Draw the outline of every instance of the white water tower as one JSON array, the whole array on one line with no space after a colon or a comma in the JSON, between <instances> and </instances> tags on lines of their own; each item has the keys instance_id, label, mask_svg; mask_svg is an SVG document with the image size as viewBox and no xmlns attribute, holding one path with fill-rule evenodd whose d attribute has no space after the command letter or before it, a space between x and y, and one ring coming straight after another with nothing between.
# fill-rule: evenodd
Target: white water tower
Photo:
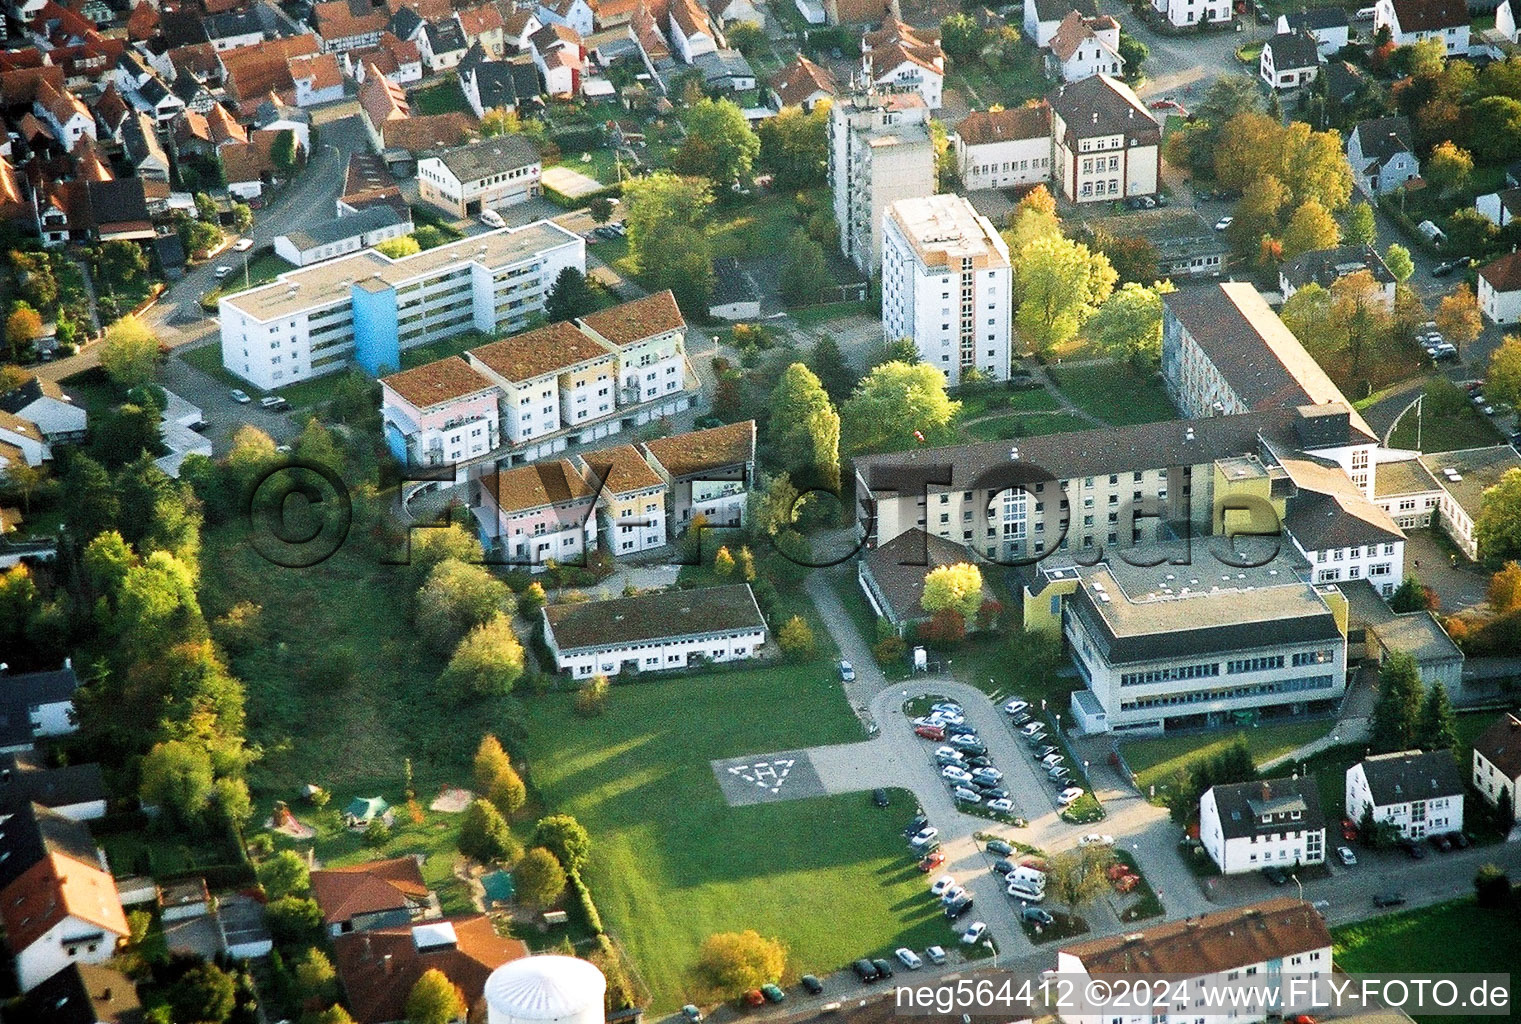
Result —
<instances>
[{"instance_id":1,"label":"white water tower","mask_svg":"<svg viewBox=\"0 0 1521 1024\"><path fill-rule=\"evenodd\" d=\"M492 972L483 988L488 1010L488 1024L603 1024L606 981L600 970L588 961L560 955L536 955L510 961Z\"/></svg>"}]
</instances>

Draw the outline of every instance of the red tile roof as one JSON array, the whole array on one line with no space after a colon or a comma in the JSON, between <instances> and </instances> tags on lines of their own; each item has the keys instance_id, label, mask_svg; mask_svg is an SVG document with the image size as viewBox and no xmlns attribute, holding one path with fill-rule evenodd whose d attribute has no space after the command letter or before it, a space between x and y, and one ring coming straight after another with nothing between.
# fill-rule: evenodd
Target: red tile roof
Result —
<instances>
[{"instance_id":1,"label":"red tile roof","mask_svg":"<svg viewBox=\"0 0 1521 1024\"><path fill-rule=\"evenodd\" d=\"M1521 254L1513 251L1480 268L1479 274L1496 292L1509 292L1521 290Z\"/></svg>"},{"instance_id":2,"label":"red tile roof","mask_svg":"<svg viewBox=\"0 0 1521 1024\"><path fill-rule=\"evenodd\" d=\"M99 868L60 853L50 852L0 892L0 919L4 924L7 941L13 951L24 950L69 916L78 918L117 938L127 937L129 930L113 878Z\"/></svg>"},{"instance_id":3,"label":"red tile roof","mask_svg":"<svg viewBox=\"0 0 1521 1024\"><path fill-rule=\"evenodd\" d=\"M340 924L351 920L356 916L406 908L410 903L427 900L429 893L416 858L406 856L348 866L311 871L311 895L323 913L325 924Z\"/></svg>"}]
</instances>

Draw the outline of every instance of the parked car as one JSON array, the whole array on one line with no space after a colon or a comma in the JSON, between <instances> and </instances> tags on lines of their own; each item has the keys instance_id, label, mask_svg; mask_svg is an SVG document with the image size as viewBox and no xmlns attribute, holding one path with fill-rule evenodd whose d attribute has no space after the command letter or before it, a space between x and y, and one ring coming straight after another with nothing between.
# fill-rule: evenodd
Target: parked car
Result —
<instances>
[{"instance_id":1,"label":"parked car","mask_svg":"<svg viewBox=\"0 0 1521 1024\"><path fill-rule=\"evenodd\" d=\"M881 958L873 958L871 962L876 969L880 977L885 978L892 978L894 973L890 962Z\"/></svg>"},{"instance_id":2,"label":"parked car","mask_svg":"<svg viewBox=\"0 0 1521 1024\"><path fill-rule=\"evenodd\" d=\"M935 764L940 767L951 766L965 767L963 758L937 752L934 756Z\"/></svg>"},{"instance_id":3,"label":"parked car","mask_svg":"<svg viewBox=\"0 0 1521 1024\"><path fill-rule=\"evenodd\" d=\"M1373 905L1380 908L1386 908L1398 906L1406 903L1405 898L1400 892L1394 891L1390 891L1377 894L1373 897Z\"/></svg>"},{"instance_id":4,"label":"parked car","mask_svg":"<svg viewBox=\"0 0 1521 1024\"><path fill-rule=\"evenodd\" d=\"M944 728L940 726L931 724L923 724L915 727L915 734L921 738L927 739L939 742L946 740L946 734Z\"/></svg>"},{"instance_id":5,"label":"parked car","mask_svg":"<svg viewBox=\"0 0 1521 1024\"><path fill-rule=\"evenodd\" d=\"M1048 767L1047 772L1048 777L1053 780L1064 780L1070 778L1071 773L1067 767L1060 765Z\"/></svg>"},{"instance_id":6,"label":"parked car","mask_svg":"<svg viewBox=\"0 0 1521 1024\"><path fill-rule=\"evenodd\" d=\"M762 986L760 990L766 1001L775 1004L785 1001L785 993L777 984L771 983Z\"/></svg>"},{"instance_id":7,"label":"parked car","mask_svg":"<svg viewBox=\"0 0 1521 1024\"><path fill-rule=\"evenodd\" d=\"M936 721L945 726L957 726L965 724L965 716L959 713L949 712L935 712L931 717L933 721Z\"/></svg>"},{"instance_id":8,"label":"parked car","mask_svg":"<svg viewBox=\"0 0 1521 1024\"><path fill-rule=\"evenodd\" d=\"M1003 779L1003 773L997 769L992 767L979 767L974 769L971 773L974 779L986 780L995 784Z\"/></svg>"},{"instance_id":9,"label":"parked car","mask_svg":"<svg viewBox=\"0 0 1521 1024\"><path fill-rule=\"evenodd\" d=\"M943 895L947 891L955 887L956 883L954 876L948 875L943 875L932 883L930 890L931 894L938 897Z\"/></svg>"},{"instance_id":10,"label":"parked car","mask_svg":"<svg viewBox=\"0 0 1521 1024\"><path fill-rule=\"evenodd\" d=\"M970 894L964 896L955 903L946 906L944 911L945 915L948 920L954 920L958 918L973 906L974 900Z\"/></svg>"},{"instance_id":11,"label":"parked car","mask_svg":"<svg viewBox=\"0 0 1521 1024\"><path fill-rule=\"evenodd\" d=\"M958 801L971 804L980 804L982 801L982 796L976 789L966 786L957 785L952 791L953 797Z\"/></svg>"},{"instance_id":12,"label":"parked car","mask_svg":"<svg viewBox=\"0 0 1521 1024\"><path fill-rule=\"evenodd\" d=\"M1054 917L1047 911L1041 908L1028 906L1021 909L1021 917L1023 921L1048 927L1054 924Z\"/></svg>"},{"instance_id":13,"label":"parked car","mask_svg":"<svg viewBox=\"0 0 1521 1024\"><path fill-rule=\"evenodd\" d=\"M985 922L978 921L973 923L961 936L961 943L968 945L974 945L982 940L987 932L987 926Z\"/></svg>"},{"instance_id":14,"label":"parked car","mask_svg":"<svg viewBox=\"0 0 1521 1024\"><path fill-rule=\"evenodd\" d=\"M1011 717L1012 724L1017 727L1021 727L1029 723L1033 720L1028 711L1021 711Z\"/></svg>"},{"instance_id":15,"label":"parked car","mask_svg":"<svg viewBox=\"0 0 1521 1024\"><path fill-rule=\"evenodd\" d=\"M926 856L919 861L918 866L920 871L926 873L933 871L944 863L946 858L944 854L939 852L935 852Z\"/></svg>"},{"instance_id":16,"label":"parked car","mask_svg":"<svg viewBox=\"0 0 1521 1024\"><path fill-rule=\"evenodd\" d=\"M699 1008L692 1004L687 1004L682 1007L682 1014L685 1019L693 1024L702 1024L705 1018Z\"/></svg>"},{"instance_id":17,"label":"parked car","mask_svg":"<svg viewBox=\"0 0 1521 1024\"><path fill-rule=\"evenodd\" d=\"M940 899L943 905L949 905L954 903L961 899L966 893L965 888L954 883L942 892Z\"/></svg>"},{"instance_id":18,"label":"parked car","mask_svg":"<svg viewBox=\"0 0 1521 1024\"><path fill-rule=\"evenodd\" d=\"M1006 857L1012 855L1014 849L1012 845L1005 841L1000 839L993 839L988 841L985 845L986 850L991 853Z\"/></svg>"},{"instance_id":19,"label":"parked car","mask_svg":"<svg viewBox=\"0 0 1521 1024\"><path fill-rule=\"evenodd\" d=\"M1006 893L1010 897L1036 903L1043 901L1045 897L1044 891L1031 888L1023 882L1017 881L1007 882Z\"/></svg>"},{"instance_id":20,"label":"parked car","mask_svg":"<svg viewBox=\"0 0 1521 1024\"><path fill-rule=\"evenodd\" d=\"M932 826L926 826L908 840L913 847L924 847L938 836L938 829Z\"/></svg>"},{"instance_id":21,"label":"parked car","mask_svg":"<svg viewBox=\"0 0 1521 1024\"><path fill-rule=\"evenodd\" d=\"M945 963L947 959L946 953L941 946L934 945L926 948L924 955L929 962L936 965L940 965Z\"/></svg>"},{"instance_id":22,"label":"parked car","mask_svg":"<svg viewBox=\"0 0 1521 1024\"><path fill-rule=\"evenodd\" d=\"M1097 846L1108 847L1114 846L1115 842L1114 836L1107 834L1086 834L1080 838L1079 845L1083 847Z\"/></svg>"},{"instance_id":23,"label":"parked car","mask_svg":"<svg viewBox=\"0 0 1521 1024\"><path fill-rule=\"evenodd\" d=\"M223 280L233 273L233 268L229 265L218 265L213 273L216 280Z\"/></svg>"},{"instance_id":24,"label":"parked car","mask_svg":"<svg viewBox=\"0 0 1521 1024\"><path fill-rule=\"evenodd\" d=\"M921 808L907 824L902 831L905 836L909 836L923 828L928 822L927 816Z\"/></svg>"},{"instance_id":25,"label":"parked car","mask_svg":"<svg viewBox=\"0 0 1521 1024\"><path fill-rule=\"evenodd\" d=\"M1343 818L1341 824L1341 831L1343 839L1349 842L1357 840L1358 835L1357 825L1349 819Z\"/></svg>"},{"instance_id":26,"label":"parked car","mask_svg":"<svg viewBox=\"0 0 1521 1024\"><path fill-rule=\"evenodd\" d=\"M1424 859L1427 853L1418 841L1407 840L1402 841L1401 845L1409 857L1414 860Z\"/></svg>"},{"instance_id":27,"label":"parked car","mask_svg":"<svg viewBox=\"0 0 1521 1024\"><path fill-rule=\"evenodd\" d=\"M852 682L856 679L856 675L852 665L848 660L840 660L838 667L840 677L843 682Z\"/></svg>"},{"instance_id":28,"label":"parked car","mask_svg":"<svg viewBox=\"0 0 1521 1024\"><path fill-rule=\"evenodd\" d=\"M1453 849L1453 845L1450 839L1444 834L1434 834L1428 837L1429 843L1440 852L1449 852Z\"/></svg>"},{"instance_id":29,"label":"parked car","mask_svg":"<svg viewBox=\"0 0 1521 1024\"><path fill-rule=\"evenodd\" d=\"M890 805L889 795L885 789L878 788L873 790L872 797L873 803L876 807L885 808Z\"/></svg>"},{"instance_id":30,"label":"parked car","mask_svg":"<svg viewBox=\"0 0 1521 1024\"><path fill-rule=\"evenodd\" d=\"M760 989L751 989L744 994L743 1000L748 1006L755 1007L763 1005L765 1001L765 997Z\"/></svg>"},{"instance_id":31,"label":"parked car","mask_svg":"<svg viewBox=\"0 0 1521 1024\"><path fill-rule=\"evenodd\" d=\"M944 731L948 737L952 737L960 735L968 735L975 738L978 734L975 728L969 724L964 723L947 723L944 727Z\"/></svg>"},{"instance_id":32,"label":"parked car","mask_svg":"<svg viewBox=\"0 0 1521 1024\"><path fill-rule=\"evenodd\" d=\"M1337 847L1337 855L1343 866L1349 867L1357 865L1357 859L1355 853L1350 847L1344 846Z\"/></svg>"},{"instance_id":33,"label":"parked car","mask_svg":"<svg viewBox=\"0 0 1521 1024\"><path fill-rule=\"evenodd\" d=\"M1219 231L1225 231L1231 226L1234 221L1233 216L1223 216L1214 224L1214 230Z\"/></svg>"},{"instance_id":34,"label":"parked car","mask_svg":"<svg viewBox=\"0 0 1521 1024\"><path fill-rule=\"evenodd\" d=\"M505 221L497 211L488 209L483 211L479 216L479 220L483 225L494 228L500 228L505 227Z\"/></svg>"},{"instance_id":35,"label":"parked car","mask_svg":"<svg viewBox=\"0 0 1521 1024\"><path fill-rule=\"evenodd\" d=\"M999 858L991 867L991 872L998 875L1006 875L1010 872L1016 869L1017 865L1011 860L1007 858Z\"/></svg>"},{"instance_id":36,"label":"parked car","mask_svg":"<svg viewBox=\"0 0 1521 1024\"><path fill-rule=\"evenodd\" d=\"M948 741L952 746L966 753L981 755L986 753L987 749L975 735L961 735L951 737Z\"/></svg>"},{"instance_id":37,"label":"parked car","mask_svg":"<svg viewBox=\"0 0 1521 1024\"><path fill-rule=\"evenodd\" d=\"M1033 753L1036 758L1041 759L1060 752L1057 747L1050 745L1045 745L1035 749Z\"/></svg>"},{"instance_id":38,"label":"parked car","mask_svg":"<svg viewBox=\"0 0 1521 1024\"><path fill-rule=\"evenodd\" d=\"M960 714L964 709L960 704L953 701L940 701L931 706L932 711L949 713L950 714Z\"/></svg>"},{"instance_id":39,"label":"parked car","mask_svg":"<svg viewBox=\"0 0 1521 1024\"><path fill-rule=\"evenodd\" d=\"M923 963L922 959L912 950L906 947L900 947L895 952L896 957L904 966L910 970L916 970L922 967Z\"/></svg>"},{"instance_id":40,"label":"parked car","mask_svg":"<svg viewBox=\"0 0 1521 1024\"><path fill-rule=\"evenodd\" d=\"M288 401L281 396L270 395L260 399L259 403L261 408L272 411L279 411L288 407Z\"/></svg>"},{"instance_id":41,"label":"parked car","mask_svg":"<svg viewBox=\"0 0 1521 1024\"><path fill-rule=\"evenodd\" d=\"M1317 1018L1309 1014L1297 1014L1285 1018L1285 1024L1318 1024Z\"/></svg>"},{"instance_id":42,"label":"parked car","mask_svg":"<svg viewBox=\"0 0 1521 1024\"><path fill-rule=\"evenodd\" d=\"M1449 275L1455 271L1458 267L1458 263L1455 261L1444 261L1438 264L1432 269L1431 273L1433 277L1444 277Z\"/></svg>"},{"instance_id":43,"label":"parked car","mask_svg":"<svg viewBox=\"0 0 1521 1024\"><path fill-rule=\"evenodd\" d=\"M824 986L820 979L811 974L805 974L800 979L800 984L809 994L816 995L824 992Z\"/></svg>"},{"instance_id":44,"label":"parked car","mask_svg":"<svg viewBox=\"0 0 1521 1024\"><path fill-rule=\"evenodd\" d=\"M992 799L990 798L986 804L987 809L999 813L1007 814L1012 812L1013 808L1012 802L1007 798L1000 798Z\"/></svg>"},{"instance_id":45,"label":"parked car","mask_svg":"<svg viewBox=\"0 0 1521 1024\"><path fill-rule=\"evenodd\" d=\"M1262 869L1262 874L1269 882L1275 886L1281 886L1286 884L1289 879L1288 873L1281 868L1273 866Z\"/></svg>"},{"instance_id":46,"label":"parked car","mask_svg":"<svg viewBox=\"0 0 1521 1024\"><path fill-rule=\"evenodd\" d=\"M239 404L250 404L251 398L243 389L234 388L230 392L230 397Z\"/></svg>"},{"instance_id":47,"label":"parked car","mask_svg":"<svg viewBox=\"0 0 1521 1024\"><path fill-rule=\"evenodd\" d=\"M1025 737L1029 746L1033 750L1049 744L1049 739L1042 726L1040 730L1035 732L1026 734Z\"/></svg>"},{"instance_id":48,"label":"parked car","mask_svg":"<svg viewBox=\"0 0 1521 1024\"><path fill-rule=\"evenodd\" d=\"M880 976L872 960L866 959L859 959L852 966L853 971L862 983L871 983L879 980Z\"/></svg>"},{"instance_id":49,"label":"parked car","mask_svg":"<svg viewBox=\"0 0 1521 1024\"><path fill-rule=\"evenodd\" d=\"M245 252L251 250L254 246L254 241L250 238L244 237L235 242L232 247L234 251L241 252Z\"/></svg>"},{"instance_id":50,"label":"parked car","mask_svg":"<svg viewBox=\"0 0 1521 1024\"><path fill-rule=\"evenodd\" d=\"M1075 801L1085 793L1081 787L1071 786L1061 791L1058 797L1058 803L1062 805L1070 804Z\"/></svg>"},{"instance_id":51,"label":"parked car","mask_svg":"<svg viewBox=\"0 0 1521 1024\"><path fill-rule=\"evenodd\" d=\"M1026 725L1020 729L1020 733L1027 739L1043 731L1044 727L1041 723L1033 722Z\"/></svg>"},{"instance_id":52,"label":"parked car","mask_svg":"<svg viewBox=\"0 0 1521 1024\"><path fill-rule=\"evenodd\" d=\"M976 755L968 758L962 763L962 766L975 774L975 770L981 768L992 767L992 761L985 755Z\"/></svg>"},{"instance_id":53,"label":"parked car","mask_svg":"<svg viewBox=\"0 0 1521 1024\"><path fill-rule=\"evenodd\" d=\"M1048 768L1056 767L1064 763L1065 759L1064 755L1059 752L1053 752L1043 756L1039 759L1041 764Z\"/></svg>"},{"instance_id":54,"label":"parked car","mask_svg":"<svg viewBox=\"0 0 1521 1024\"><path fill-rule=\"evenodd\" d=\"M972 777L970 773L964 769L954 765L946 765L941 770L941 774L943 778L956 782L969 782Z\"/></svg>"},{"instance_id":55,"label":"parked car","mask_svg":"<svg viewBox=\"0 0 1521 1024\"><path fill-rule=\"evenodd\" d=\"M1464 832L1458 831L1450 834L1450 837L1455 847L1459 849L1467 849L1472 844L1470 839Z\"/></svg>"},{"instance_id":56,"label":"parked car","mask_svg":"<svg viewBox=\"0 0 1521 1024\"><path fill-rule=\"evenodd\" d=\"M1015 698L1005 703L1004 707L1004 711L1011 715L1017 714L1030 708L1028 702Z\"/></svg>"},{"instance_id":57,"label":"parked car","mask_svg":"<svg viewBox=\"0 0 1521 1024\"><path fill-rule=\"evenodd\" d=\"M974 784L986 799L997 800L1011 798L1011 794L1007 789L996 786L987 786L980 784L974 779Z\"/></svg>"}]
</instances>

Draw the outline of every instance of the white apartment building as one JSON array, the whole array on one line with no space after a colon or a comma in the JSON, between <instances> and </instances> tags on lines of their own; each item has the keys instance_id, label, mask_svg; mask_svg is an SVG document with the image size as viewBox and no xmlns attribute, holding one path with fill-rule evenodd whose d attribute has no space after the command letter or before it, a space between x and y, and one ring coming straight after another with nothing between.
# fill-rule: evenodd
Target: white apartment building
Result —
<instances>
[{"instance_id":1,"label":"white apartment building","mask_svg":"<svg viewBox=\"0 0 1521 1024\"><path fill-rule=\"evenodd\" d=\"M862 72L870 81L874 89L882 93L916 91L930 110L941 108L944 73L944 55L937 37L920 35L916 30L889 14L880 29L865 33L862 39Z\"/></svg>"},{"instance_id":2,"label":"white apartment building","mask_svg":"<svg viewBox=\"0 0 1521 1024\"><path fill-rule=\"evenodd\" d=\"M629 667L645 673L686 668L698 658L720 663L757 657L768 638L766 625L748 583L692 590L674 590L626 598L546 606L543 611L545 641L559 670L581 680L597 674L613 676Z\"/></svg>"},{"instance_id":3,"label":"white apartment building","mask_svg":"<svg viewBox=\"0 0 1521 1024\"><path fill-rule=\"evenodd\" d=\"M1481 267L1478 273L1477 301L1485 317L1497 324L1513 324L1521 321L1521 254L1513 251Z\"/></svg>"},{"instance_id":4,"label":"white apartment building","mask_svg":"<svg viewBox=\"0 0 1521 1024\"><path fill-rule=\"evenodd\" d=\"M1232 19L1232 6L1229 0L1150 0L1153 9L1175 27L1182 28L1206 23L1216 25L1226 24Z\"/></svg>"},{"instance_id":5,"label":"white apartment building","mask_svg":"<svg viewBox=\"0 0 1521 1024\"><path fill-rule=\"evenodd\" d=\"M1375 822L1387 823L1397 827L1402 837L1415 840L1462 830L1464 817L1464 777L1451 750L1428 751L1411 750L1368 757L1349 768L1345 775L1345 816L1359 824L1370 810Z\"/></svg>"},{"instance_id":6,"label":"white apartment building","mask_svg":"<svg viewBox=\"0 0 1521 1024\"><path fill-rule=\"evenodd\" d=\"M1075 992L1084 991L1090 979L1121 985L1128 974L1178 975L1189 980L1186 989L1202 989L1207 982L1238 981L1278 989L1285 1004L1292 991L1283 991L1285 975L1329 975L1332 969L1332 942L1325 920L1304 902L1291 896L1244 907L1230 908L1178 920L1165 921L1140 930L1065 946L1057 953L1057 972L1073 982ZM1069 1024L1226 1024L1264 1019L1263 1007L1211 1014L1200 999L1181 998L1146 1012L1100 1010L1062 1015Z\"/></svg>"},{"instance_id":7,"label":"white apartment building","mask_svg":"<svg viewBox=\"0 0 1521 1024\"><path fill-rule=\"evenodd\" d=\"M473 329L491 334L520 329L538 312L560 272L567 267L585 270L585 239L547 220L521 227L496 230L395 260L372 249L284 273L270 284L223 297L218 304L223 367L265 391L341 369L352 359L372 375L400 367L400 351Z\"/></svg>"},{"instance_id":8,"label":"white apartment building","mask_svg":"<svg viewBox=\"0 0 1521 1024\"><path fill-rule=\"evenodd\" d=\"M504 422L503 437L516 445L611 415L615 407L616 355L586 336L571 323L562 321L467 351L467 363L499 389Z\"/></svg>"},{"instance_id":9,"label":"white apartment building","mask_svg":"<svg viewBox=\"0 0 1521 1024\"><path fill-rule=\"evenodd\" d=\"M1119 53L1120 25L1114 18L1104 14L1096 18L1085 18L1075 10L1067 15L1050 41L1047 62L1048 70L1065 82L1071 83L1101 74L1117 77L1122 76L1125 62Z\"/></svg>"},{"instance_id":10,"label":"white apartment building","mask_svg":"<svg viewBox=\"0 0 1521 1024\"><path fill-rule=\"evenodd\" d=\"M1100 74L1061 87L1048 99L1052 110L1053 174L1065 196L1072 202L1094 202L1156 193L1160 185L1161 133L1159 125L1129 86L1107 75Z\"/></svg>"},{"instance_id":11,"label":"white apartment building","mask_svg":"<svg viewBox=\"0 0 1521 1024\"><path fill-rule=\"evenodd\" d=\"M1199 829L1202 846L1225 875L1246 873L1272 867L1292 870L1304 865L1323 864L1326 853L1326 827L1320 804L1318 785L1312 775L1213 786L1200 799Z\"/></svg>"},{"instance_id":12,"label":"white apartment building","mask_svg":"<svg viewBox=\"0 0 1521 1024\"><path fill-rule=\"evenodd\" d=\"M652 467L668 485L671 496L672 534L684 532L698 515L712 527L738 527L744 524L748 493L754 477L756 436L755 421L747 421L651 440L640 445Z\"/></svg>"},{"instance_id":13,"label":"white apartment building","mask_svg":"<svg viewBox=\"0 0 1521 1024\"><path fill-rule=\"evenodd\" d=\"M1518 808L1517 796L1521 794L1521 719L1509 712L1501 714L1491 726L1473 743L1472 782L1478 792L1488 803L1497 808L1508 805L1514 820L1521 821L1521 812Z\"/></svg>"},{"instance_id":14,"label":"white apartment building","mask_svg":"<svg viewBox=\"0 0 1521 1024\"><path fill-rule=\"evenodd\" d=\"M1374 33L1387 28L1396 47L1402 47L1433 38L1443 41L1448 56L1465 55L1470 51L1471 16L1468 5L1460 0L1377 0L1374 11Z\"/></svg>"},{"instance_id":15,"label":"white apartment building","mask_svg":"<svg viewBox=\"0 0 1521 1024\"><path fill-rule=\"evenodd\" d=\"M883 221L891 204L902 199L930 196L936 193L935 154L927 123L928 109L916 92L882 95L870 92L839 99L831 108L829 128L829 176L842 253L864 273L873 275L881 265Z\"/></svg>"},{"instance_id":16,"label":"white apartment building","mask_svg":"<svg viewBox=\"0 0 1521 1024\"><path fill-rule=\"evenodd\" d=\"M885 336L890 339L912 338L922 360L943 372L951 386L959 384L965 371L975 369L995 380L1009 379L1012 271L1008 248L995 226L960 195L938 195L895 202L889 209L883 234L882 315Z\"/></svg>"},{"instance_id":17,"label":"white apartment building","mask_svg":"<svg viewBox=\"0 0 1521 1024\"><path fill-rule=\"evenodd\" d=\"M686 359L684 342L686 325L671 292L666 290L645 298L621 304L580 318L578 324L582 332L615 352L618 358L617 405L633 405L670 401L683 394ZM641 425L662 414L646 411L635 425ZM686 408L684 403L674 412Z\"/></svg>"},{"instance_id":18,"label":"white apartment building","mask_svg":"<svg viewBox=\"0 0 1521 1024\"><path fill-rule=\"evenodd\" d=\"M567 565L584 564L585 556L596 548L599 529L595 512L596 491L571 461L561 458L487 474L479 478L471 511L477 522L479 538L489 557L505 560L507 565L541 571L550 561Z\"/></svg>"},{"instance_id":19,"label":"white apartment building","mask_svg":"<svg viewBox=\"0 0 1521 1024\"><path fill-rule=\"evenodd\" d=\"M402 465L427 466L461 462L487 455L501 443L497 384L461 358L450 358L429 363L381 379L383 432L389 448Z\"/></svg>"},{"instance_id":20,"label":"white apartment building","mask_svg":"<svg viewBox=\"0 0 1521 1024\"><path fill-rule=\"evenodd\" d=\"M959 176L968 190L1002 188L1044 182L1051 176L1051 115L1049 105L1042 102L1000 111L974 111L958 125L953 136Z\"/></svg>"},{"instance_id":21,"label":"white apartment building","mask_svg":"<svg viewBox=\"0 0 1521 1024\"><path fill-rule=\"evenodd\" d=\"M664 546L667 542L666 496L668 488L664 480L633 445L622 445L573 457L572 461L594 485L600 484L598 496L599 534L604 547L616 557L624 557Z\"/></svg>"}]
</instances>

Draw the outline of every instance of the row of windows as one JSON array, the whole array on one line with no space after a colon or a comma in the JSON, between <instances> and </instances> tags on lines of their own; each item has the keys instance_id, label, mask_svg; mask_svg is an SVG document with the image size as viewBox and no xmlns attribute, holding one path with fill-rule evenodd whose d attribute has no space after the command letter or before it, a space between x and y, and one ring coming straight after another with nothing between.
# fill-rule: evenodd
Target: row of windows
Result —
<instances>
[{"instance_id":1,"label":"row of windows","mask_svg":"<svg viewBox=\"0 0 1521 1024\"><path fill-rule=\"evenodd\" d=\"M1212 662L1139 672L1123 673L1121 677L1121 686L1137 686L1186 679L1219 676L1219 666L1218 662Z\"/></svg>"},{"instance_id":2,"label":"row of windows","mask_svg":"<svg viewBox=\"0 0 1521 1024\"><path fill-rule=\"evenodd\" d=\"M1122 712L1157 707L1298 692L1309 690L1330 689L1333 685L1333 678L1330 674L1289 680L1283 680L1236 687L1147 697L1120 704Z\"/></svg>"},{"instance_id":3,"label":"row of windows","mask_svg":"<svg viewBox=\"0 0 1521 1024\"><path fill-rule=\"evenodd\" d=\"M1227 662L1227 674L1233 674L1284 668L1285 660L1284 655L1273 655L1231 660Z\"/></svg>"}]
</instances>

